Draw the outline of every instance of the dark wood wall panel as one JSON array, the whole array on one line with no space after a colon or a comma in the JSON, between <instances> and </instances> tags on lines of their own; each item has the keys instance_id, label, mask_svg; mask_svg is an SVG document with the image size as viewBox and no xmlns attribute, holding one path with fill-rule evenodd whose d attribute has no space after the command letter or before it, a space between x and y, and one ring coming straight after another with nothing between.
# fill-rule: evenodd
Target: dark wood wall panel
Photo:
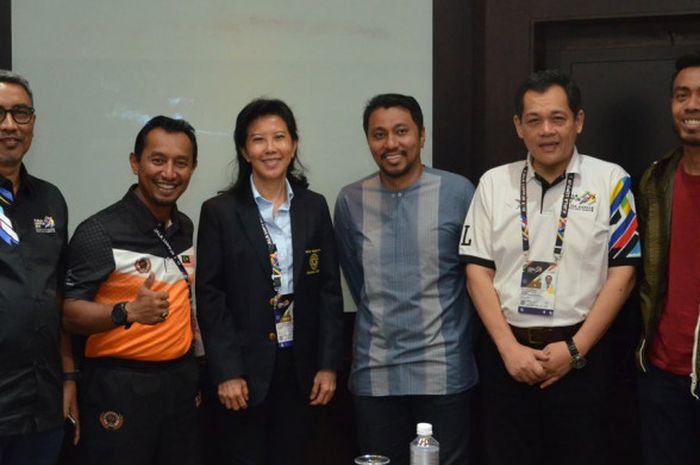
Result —
<instances>
[{"instance_id":1,"label":"dark wood wall panel","mask_svg":"<svg viewBox=\"0 0 700 465\"><path fill-rule=\"evenodd\" d=\"M440 109L440 114L434 116L432 131L433 135L433 165L450 171L462 173L475 171L473 152L474 134L478 129L478 122L474 118L471 110L474 105L473 94L474 83L479 82L477 62L480 57L474 53L480 32L474 25L480 24L476 20L480 15L479 1L451 0L438 0L433 2L433 107Z\"/></svg>"},{"instance_id":2,"label":"dark wood wall panel","mask_svg":"<svg viewBox=\"0 0 700 465\"><path fill-rule=\"evenodd\" d=\"M11 0L0 0L0 69L12 69L12 47L11 40L12 36L11 29Z\"/></svg>"}]
</instances>

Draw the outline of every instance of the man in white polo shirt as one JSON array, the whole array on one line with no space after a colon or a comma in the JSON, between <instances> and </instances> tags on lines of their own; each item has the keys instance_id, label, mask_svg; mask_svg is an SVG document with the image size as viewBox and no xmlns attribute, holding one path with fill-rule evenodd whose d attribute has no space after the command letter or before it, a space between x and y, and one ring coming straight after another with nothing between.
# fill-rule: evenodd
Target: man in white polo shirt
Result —
<instances>
[{"instance_id":1,"label":"man in white polo shirt","mask_svg":"<svg viewBox=\"0 0 700 465\"><path fill-rule=\"evenodd\" d=\"M641 255L629 175L619 166L578 153L574 142L583 129L584 118L579 88L566 74L548 69L533 74L521 84L516 94L514 122L517 133L528 149L527 159L492 169L483 175L468 213L459 250L461 260L466 264L468 290L490 337L484 337L481 352L484 434L490 464L587 464L604 462L604 409L610 357L604 335L634 286L634 268Z\"/></svg>"}]
</instances>

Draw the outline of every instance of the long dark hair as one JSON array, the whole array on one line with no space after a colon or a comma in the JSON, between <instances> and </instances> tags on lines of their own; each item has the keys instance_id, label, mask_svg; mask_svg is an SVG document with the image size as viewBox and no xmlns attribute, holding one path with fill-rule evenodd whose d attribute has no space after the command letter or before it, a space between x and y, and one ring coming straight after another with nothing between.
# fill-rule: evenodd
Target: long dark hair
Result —
<instances>
[{"instance_id":1,"label":"long dark hair","mask_svg":"<svg viewBox=\"0 0 700 465\"><path fill-rule=\"evenodd\" d=\"M252 168L243 155L250 125L258 118L272 115L280 117L285 123L292 140L296 142L299 140L295 118L289 106L279 99L270 99L258 98L246 105L239 113L237 117L233 137L236 150L236 158L238 166L238 173L236 179L228 190L234 193L241 194L249 191ZM308 182L304 172L304 168L299 160L298 148L287 170L286 177L292 186L308 188Z\"/></svg>"}]
</instances>

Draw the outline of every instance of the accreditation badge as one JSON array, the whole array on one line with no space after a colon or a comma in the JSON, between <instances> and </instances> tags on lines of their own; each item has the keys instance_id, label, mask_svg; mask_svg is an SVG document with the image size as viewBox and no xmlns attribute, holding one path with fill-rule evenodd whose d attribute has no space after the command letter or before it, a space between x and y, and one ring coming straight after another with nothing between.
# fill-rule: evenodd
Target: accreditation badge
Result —
<instances>
[{"instance_id":1,"label":"accreditation badge","mask_svg":"<svg viewBox=\"0 0 700 465\"><path fill-rule=\"evenodd\" d=\"M277 336L277 340L279 348L287 348L293 346L293 301L283 296L278 300L275 312L275 325Z\"/></svg>"},{"instance_id":2,"label":"accreditation badge","mask_svg":"<svg viewBox=\"0 0 700 465\"><path fill-rule=\"evenodd\" d=\"M558 266L556 262L530 261L523 266L521 281L519 313L541 316L550 317L554 314L556 290L558 273Z\"/></svg>"}]
</instances>

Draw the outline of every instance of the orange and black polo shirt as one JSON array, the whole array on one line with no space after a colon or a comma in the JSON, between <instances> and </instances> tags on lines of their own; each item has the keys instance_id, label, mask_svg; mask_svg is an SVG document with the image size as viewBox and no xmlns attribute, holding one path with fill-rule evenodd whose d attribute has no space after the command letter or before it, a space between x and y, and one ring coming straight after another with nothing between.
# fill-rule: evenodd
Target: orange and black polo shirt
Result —
<instances>
[{"instance_id":1,"label":"orange and black polo shirt","mask_svg":"<svg viewBox=\"0 0 700 465\"><path fill-rule=\"evenodd\" d=\"M152 290L169 292L169 317L163 322L152 326L135 323L128 329L120 327L88 336L85 349L85 357L109 357L145 361L164 361L176 359L187 353L192 343L191 308L187 284L165 246L155 234L154 227L163 228L136 196L134 184L120 201L90 217L79 225L70 242L68 252L68 268L65 284L65 297L93 301L97 303L108 304L134 300L140 287L151 272L156 275ZM192 241L193 225L190 219L175 208L172 215L172 222L164 231L164 235L185 267L192 283L194 282L195 256Z\"/></svg>"}]
</instances>

